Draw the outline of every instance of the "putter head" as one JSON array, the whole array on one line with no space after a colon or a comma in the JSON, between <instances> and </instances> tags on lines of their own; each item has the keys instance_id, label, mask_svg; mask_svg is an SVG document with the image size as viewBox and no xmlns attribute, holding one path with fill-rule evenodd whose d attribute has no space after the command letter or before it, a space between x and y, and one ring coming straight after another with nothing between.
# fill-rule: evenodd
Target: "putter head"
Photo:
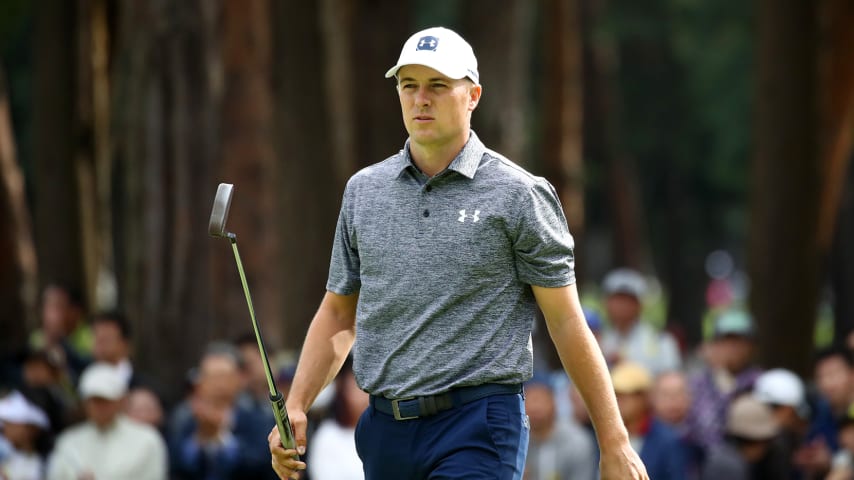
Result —
<instances>
[{"instance_id":1,"label":"putter head","mask_svg":"<svg viewBox=\"0 0 854 480\"><path fill-rule=\"evenodd\" d=\"M233 185L226 183L220 183L217 190L213 205L209 223L209 234L214 237L230 238L233 235L225 230L226 223L228 215L233 192Z\"/></svg>"}]
</instances>

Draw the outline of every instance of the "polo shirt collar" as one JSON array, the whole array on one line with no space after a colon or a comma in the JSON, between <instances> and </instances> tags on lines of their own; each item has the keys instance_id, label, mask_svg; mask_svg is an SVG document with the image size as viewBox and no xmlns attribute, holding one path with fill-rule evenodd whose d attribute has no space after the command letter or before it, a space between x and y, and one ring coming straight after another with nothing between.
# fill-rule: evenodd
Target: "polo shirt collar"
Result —
<instances>
[{"instance_id":1,"label":"polo shirt collar","mask_svg":"<svg viewBox=\"0 0 854 480\"><path fill-rule=\"evenodd\" d=\"M479 139L473 130L470 130L470 136L463 148L446 169L455 171L470 179L474 178L481 159L486 150L485 146ZM407 139L403 149L397 156L395 170L397 178L409 167L416 168L410 154L410 140Z\"/></svg>"}]
</instances>

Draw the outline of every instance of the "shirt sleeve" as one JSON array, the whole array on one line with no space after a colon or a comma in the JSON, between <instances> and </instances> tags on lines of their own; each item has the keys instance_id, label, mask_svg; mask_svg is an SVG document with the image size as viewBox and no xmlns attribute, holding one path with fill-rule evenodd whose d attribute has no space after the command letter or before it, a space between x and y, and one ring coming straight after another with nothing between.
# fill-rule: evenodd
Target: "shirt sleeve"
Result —
<instances>
[{"instance_id":1,"label":"shirt sleeve","mask_svg":"<svg viewBox=\"0 0 854 480\"><path fill-rule=\"evenodd\" d=\"M519 206L513 244L515 253L517 274L520 280L528 284L551 288L569 285L575 283L574 262L574 241L569 231L564 213L553 186L544 179L539 179L523 196L519 202Z\"/></svg>"},{"instance_id":2,"label":"shirt sleeve","mask_svg":"<svg viewBox=\"0 0 854 480\"><path fill-rule=\"evenodd\" d=\"M353 214L353 193L352 180L348 184L344 194L336 228L331 256L329 274L326 287L328 291L341 295L348 295L356 292L361 288L360 269L360 261L356 237L352 222Z\"/></svg>"}]
</instances>

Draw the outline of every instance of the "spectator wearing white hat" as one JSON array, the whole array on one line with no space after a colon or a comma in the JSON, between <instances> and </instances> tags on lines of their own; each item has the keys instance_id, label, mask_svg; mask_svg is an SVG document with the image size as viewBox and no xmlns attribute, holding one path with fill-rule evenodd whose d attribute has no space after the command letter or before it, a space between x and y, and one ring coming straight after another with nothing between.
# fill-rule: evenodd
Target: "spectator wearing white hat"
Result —
<instances>
[{"instance_id":1,"label":"spectator wearing white hat","mask_svg":"<svg viewBox=\"0 0 854 480\"><path fill-rule=\"evenodd\" d=\"M609 323L602 333L600 343L606 358L611 365L624 361L639 363L645 367L654 375L666 371L679 369L681 365L681 357L676 341L669 333L660 331L648 322L641 319L642 302L647 290L647 282L639 272L626 268L619 268L608 273L604 279L602 286L605 296L605 309Z\"/></svg>"},{"instance_id":2,"label":"spectator wearing white hat","mask_svg":"<svg viewBox=\"0 0 854 480\"><path fill-rule=\"evenodd\" d=\"M41 480L44 475L44 460L37 448L37 439L51 427L47 416L43 410L31 402L17 390L0 400L0 430L12 449L0 462L0 478L15 480Z\"/></svg>"},{"instance_id":3,"label":"spectator wearing white hat","mask_svg":"<svg viewBox=\"0 0 854 480\"><path fill-rule=\"evenodd\" d=\"M757 378L754 388L754 395L757 399L770 407L781 430L779 441L782 451L791 464L791 478L823 478L831 468L832 452L828 445L828 440L816 435L817 430L811 426L811 408L808 401L804 384L796 374L786 369L777 368L765 372Z\"/></svg>"},{"instance_id":4,"label":"spectator wearing white hat","mask_svg":"<svg viewBox=\"0 0 854 480\"><path fill-rule=\"evenodd\" d=\"M87 421L68 430L59 437L54 451L49 460L47 479L52 480L113 479L160 480L167 478L167 458L165 444L155 429L132 420L122 414L124 398L127 391L126 379L115 367L104 363L95 363L86 369L81 376L79 388L84 404Z\"/></svg>"}]
</instances>

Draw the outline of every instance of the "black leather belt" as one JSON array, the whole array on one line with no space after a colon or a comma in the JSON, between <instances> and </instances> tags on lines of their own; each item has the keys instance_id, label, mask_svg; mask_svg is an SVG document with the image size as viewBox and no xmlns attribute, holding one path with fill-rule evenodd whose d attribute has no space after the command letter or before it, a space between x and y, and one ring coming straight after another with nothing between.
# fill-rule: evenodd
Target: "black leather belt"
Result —
<instances>
[{"instance_id":1,"label":"black leather belt","mask_svg":"<svg viewBox=\"0 0 854 480\"><path fill-rule=\"evenodd\" d=\"M466 404L492 395L511 394L522 394L522 388L520 384L500 384L490 383L474 386L456 388L446 393L428 396L394 399L371 395L370 403L376 410L389 415L393 415L396 420L408 420L428 416Z\"/></svg>"}]
</instances>

